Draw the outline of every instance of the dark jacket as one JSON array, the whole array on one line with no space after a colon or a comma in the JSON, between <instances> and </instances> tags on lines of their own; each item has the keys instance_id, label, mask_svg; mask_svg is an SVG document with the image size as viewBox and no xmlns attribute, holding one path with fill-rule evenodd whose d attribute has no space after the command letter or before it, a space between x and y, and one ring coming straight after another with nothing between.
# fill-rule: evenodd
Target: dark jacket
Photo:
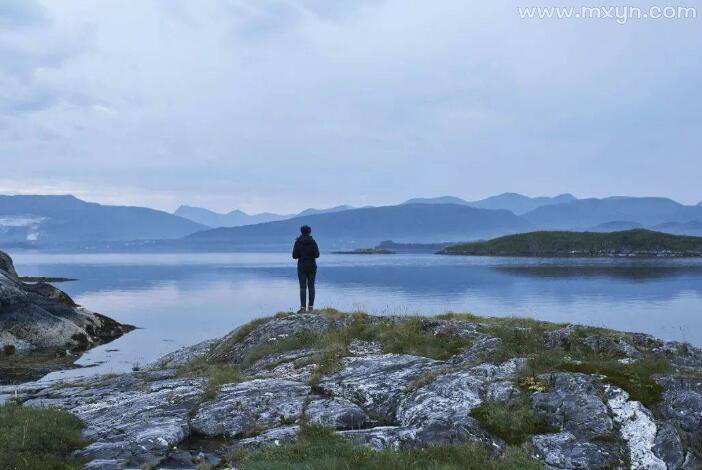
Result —
<instances>
[{"instance_id":1,"label":"dark jacket","mask_svg":"<svg viewBox=\"0 0 702 470\"><path fill-rule=\"evenodd\" d=\"M298 269L306 269L304 270L316 269L316 260L320 255L316 241L309 235L301 235L296 240L293 248L292 257L298 260Z\"/></svg>"}]
</instances>

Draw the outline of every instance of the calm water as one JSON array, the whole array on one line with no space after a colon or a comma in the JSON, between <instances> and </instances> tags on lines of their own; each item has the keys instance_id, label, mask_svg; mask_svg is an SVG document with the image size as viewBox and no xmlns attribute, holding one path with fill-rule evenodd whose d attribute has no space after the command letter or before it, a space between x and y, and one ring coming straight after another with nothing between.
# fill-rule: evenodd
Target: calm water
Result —
<instances>
[{"instance_id":1,"label":"calm water","mask_svg":"<svg viewBox=\"0 0 702 470\"><path fill-rule=\"evenodd\" d=\"M702 344L702 260L565 260L453 257L433 255L322 255L318 277L318 307L329 306L344 310L361 309L374 313L435 314L451 310L498 316L529 316L550 321L571 322L651 333L660 337ZM86 374L129 370L136 364L142 365L179 347L222 335L238 325L260 316L297 308L298 287L294 264L287 253L171 254L47 254L13 253L20 274L71 277L79 281L60 284L79 304L141 328L118 340L90 351L78 363L95 367L57 374Z\"/></svg>"}]
</instances>

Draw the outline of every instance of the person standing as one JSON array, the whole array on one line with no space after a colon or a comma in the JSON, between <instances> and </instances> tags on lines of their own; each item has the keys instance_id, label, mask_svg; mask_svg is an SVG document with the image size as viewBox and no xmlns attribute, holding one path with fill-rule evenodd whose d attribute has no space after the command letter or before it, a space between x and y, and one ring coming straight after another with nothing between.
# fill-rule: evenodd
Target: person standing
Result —
<instances>
[{"instance_id":1,"label":"person standing","mask_svg":"<svg viewBox=\"0 0 702 470\"><path fill-rule=\"evenodd\" d=\"M301 234L295 241L292 254L293 259L297 259L297 269L300 288L300 308L297 313L311 312L314 310L315 290L315 280L317 269L316 260L320 255L317 243L311 235L311 228L304 224L300 229ZM305 302L309 291L309 303Z\"/></svg>"}]
</instances>

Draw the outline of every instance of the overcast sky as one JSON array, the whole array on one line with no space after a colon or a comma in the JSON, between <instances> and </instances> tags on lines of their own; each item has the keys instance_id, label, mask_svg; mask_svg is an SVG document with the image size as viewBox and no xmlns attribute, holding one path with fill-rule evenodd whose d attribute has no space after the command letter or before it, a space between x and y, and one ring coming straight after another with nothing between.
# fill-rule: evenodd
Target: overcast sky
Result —
<instances>
[{"instance_id":1,"label":"overcast sky","mask_svg":"<svg viewBox=\"0 0 702 470\"><path fill-rule=\"evenodd\" d=\"M54 0L0 0L0 193L70 193L97 202L143 205L172 210L182 203L222 210L235 208L284 212L346 203L355 205L396 203L413 196L453 195L473 199L507 191L543 196L572 191L576 196L661 195L691 204L702 200L702 112L702 19L638 20L621 25L612 20L520 20L517 6L555 5L555 1L381 0Z\"/></svg>"}]
</instances>

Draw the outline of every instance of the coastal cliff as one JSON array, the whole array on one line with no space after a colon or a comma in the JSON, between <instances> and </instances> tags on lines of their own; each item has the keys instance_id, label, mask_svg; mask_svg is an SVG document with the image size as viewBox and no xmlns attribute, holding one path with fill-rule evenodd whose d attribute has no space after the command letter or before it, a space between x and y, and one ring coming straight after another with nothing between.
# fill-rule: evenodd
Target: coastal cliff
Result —
<instances>
[{"instance_id":1,"label":"coastal cliff","mask_svg":"<svg viewBox=\"0 0 702 470\"><path fill-rule=\"evenodd\" d=\"M83 308L75 303L66 293L44 282L26 283L19 278L9 255L0 251L0 383L6 383L32 376L40 376L52 369L52 365L56 367L66 367L65 361L56 360L69 354L79 353L97 345L110 341L133 329L132 326L121 324L103 315ZM44 358L33 363L32 357Z\"/></svg>"},{"instance_id":2,"label":"coastal cliff","mask_svg":"<svg viewBox=\"0 0 702 470\"><path fill-rule=\"evenodd\" d=\"M489 318L452 314L435 317L383 317L326 310L313 314L279 314L243 325L224 337L173 352L141 371L51 384L37 383L0 387L0 401L38 410L49 407L67 411L83 420L86 445L73 455L91 469L133 468L142 465L165 468L348 468L404 468L410 464L424 468L699 468L702 431L702 350L684 343L662 341L648 335L514 318Z\"/></svg>"}]
</instances>

